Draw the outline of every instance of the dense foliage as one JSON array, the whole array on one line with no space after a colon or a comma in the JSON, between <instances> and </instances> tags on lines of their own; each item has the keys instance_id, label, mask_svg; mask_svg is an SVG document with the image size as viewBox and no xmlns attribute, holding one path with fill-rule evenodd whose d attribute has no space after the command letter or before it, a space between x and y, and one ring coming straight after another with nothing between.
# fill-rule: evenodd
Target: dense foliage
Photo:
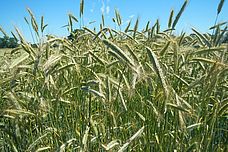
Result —
<instances>
[{"instance_id":1,"label":"dense foliage","mask_svg":"<svg viewBox=\"0 0 228 152\"><path fill-rule=\"evenodd\" d=\"M16 48L18 46L18 42L17 39L16 39L12 37L5 36L2 38L0 38L0 48Z\"/></svg>"},{"instance_id":2,"label":"dense foliage","mask_svg":"<svg viewBox=\"0 0 228 152\"><path fill-rule=\"evenodd\" d=\"M30 43L26 42L18 29L16 29L20 43L19 47L0 56L0 151L98 151L210 151L227 151L228 137L228 86L228 55L227 44L223 44L222 38L226 33L227 26L223 24L218 24L211 28L215 31L214 37L208 34L203 34L192 28L194 34L190 35L183 33L178 36L173 34L176 25L181 13L179 12L174 20L170 17L168 29L162 31L158 20L151 27L149 22L143 30L138 30L138 19L133 27L130 22L124 31L108 28L102 23L99 31L89 29L84 27L74 31L68 39L49 36L45 39L40 37L44 33L45 25L42 21L41 27L38 27L34 15L28 10L31 16L31 23L36 35L40 41L37 47L32 47ZM121 26L121 15L116 11L116 16L114 20L117 26ZM72 33L72 20L78 21L70 14L68 28ZM181 11L183 11L186 4L183 4ZM84 14L82 10L80 16Z\"/></svg>"}]
</instances>

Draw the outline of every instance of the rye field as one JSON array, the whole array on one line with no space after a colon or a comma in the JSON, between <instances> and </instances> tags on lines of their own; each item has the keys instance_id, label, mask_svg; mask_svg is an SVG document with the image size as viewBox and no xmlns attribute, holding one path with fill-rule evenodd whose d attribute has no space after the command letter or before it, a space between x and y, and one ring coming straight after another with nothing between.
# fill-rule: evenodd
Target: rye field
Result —
<instances>
[{"instance_id":1,"label":"rye field","mask_svg":"<svg viewBox=\"0 0 228 152\"><path fill-rule=\"evenodd\" d=\"M45 29L48 25L44 23L44 18L36 19L32 11L28 9L29 18L28 23L35 33L34 37L39 41L34 45L26 41L18 27L12 35L19 40L20 46L13 49L0 50L0 152L50 152L54 151L63 152L77 151L82 152L92 151L97 152L123 152L128 151L135 152L144 151L179 152L228 151L228 44L223 42L223 38L227 33L227 22L212 24L210 28L213 34L201 33L196 29L192 28L192 34L182 33L178 35L174 34L176 25L184 10L188 1L186 0L179 11L171 11L166 30L161 30L159 20L152 23L148 22L143 29L139 29L139 19L135 23L130 22L126 27L121 29L122 20L120 13L116 10L113 20L118 28L105 27L104 16L98 29L90 29L83 26L79 29L73 29L73 24L79 24L80 20L71 14L68 15L68 28L70 36L66 38L61 38L50 35L44 37ZM221 11L224 1L221 0L217 8L217 18ZM83 15L84 4L82 0L80 6L80 19ZM36 21L41 19L41 25ZM1 31L6 34L2 28Z\"/></svg>"}]
</instances>

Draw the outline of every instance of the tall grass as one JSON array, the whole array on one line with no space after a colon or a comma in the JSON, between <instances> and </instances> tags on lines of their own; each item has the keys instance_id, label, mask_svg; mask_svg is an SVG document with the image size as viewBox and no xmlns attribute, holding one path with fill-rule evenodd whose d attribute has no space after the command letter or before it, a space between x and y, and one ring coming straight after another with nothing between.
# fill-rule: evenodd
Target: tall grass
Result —
<instances>
[{"instance_id":1,"label":"tall grass","mask_svg":"<svg viewBox=\"0 0 228 152\"><path fill-rule=\"evenodd\" d=\"M69 14L68 30L72 35L71 39L61 38L50 36L44 41L43 33L47 25L42 17L40 27L36 21L35 17L28 8L31 22L27 22L33 28L37 42L37 47L33 47L24 39L18 28L15 35L20 41L20 47L7 52L0 56L0 151L61 151L182 151L227 151L228 139L228 127L227 123L228 107L228 54L227 47L222 42L222 36L226 33L227 24L215 24L216 35L203 34L193 29L194 34L188 35L184 33L179 36L171 34L187 4L186 0L173 22L174 11L171 12L167 30L161 31L158 20L150 29L149 24L141 32L138 28L139 19L132 28L130 22L124 32L104 27L98 31L91 30L86 27L77 30L73 33L73 21L78 22L77 18ZM116 21L119 27L121 26L121 18L119 13L116 9ZM80 6L80 17L83 17L84 4L82 0ZM220 13L223 2L219 6Z\"/></svg>"}]
</instances>

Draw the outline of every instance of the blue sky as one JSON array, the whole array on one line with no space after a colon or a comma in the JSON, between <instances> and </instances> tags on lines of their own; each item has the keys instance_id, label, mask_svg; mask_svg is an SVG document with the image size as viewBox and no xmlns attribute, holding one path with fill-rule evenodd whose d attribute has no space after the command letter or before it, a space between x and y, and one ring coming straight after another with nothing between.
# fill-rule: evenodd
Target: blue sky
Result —
<instances>
[{"instance_id":1,"label":"blue sky","mask_svg":"<svg viewBox=\"0 0 228 152\"><path fill-rule=\"evenodd\" d=\"M67 14L70 13L74 14L79 19L79 8L80 0L2 0L0 8L0 26L8 33L14 30L14 26L18 27L28 41L31 41L31 35L28 27L24 20L24 17L30 17L26 9L29 8L33 11L37 20L40 20L40 16L44 16L44 20L48 25L46 30L46 34L53 34L59 36L63 36L68 35L67 28L60 28L68 23L68 19ZM114 18L114 8L118 9L123 19L123 27L127 25L127 23L131 18L134 22L138 16L140 20L139 24L141 28L145 26L147 21L151 21L152 25L158 19L159 19L163 30L166 28L171 9L174 9L175 16L183 4L184 0L85 0L84 19L84 25L91 27L98 27L101 21L101 14L103 13L105 17L106 26L116 27L112 21L113 16ZM189 2L186 9L177 25L177 34L182 31L189 32L192 26L202 32L208 32L208 28L212 26L214 23L217 11L217 7L220 1L221 0L189 0ZM219 22L228 21L228 3L226 0L218 20ZM88 25L92 21L96 21L95 23ZM79 28L79 23L74 26Z\"/></svg>"}]
</instances>

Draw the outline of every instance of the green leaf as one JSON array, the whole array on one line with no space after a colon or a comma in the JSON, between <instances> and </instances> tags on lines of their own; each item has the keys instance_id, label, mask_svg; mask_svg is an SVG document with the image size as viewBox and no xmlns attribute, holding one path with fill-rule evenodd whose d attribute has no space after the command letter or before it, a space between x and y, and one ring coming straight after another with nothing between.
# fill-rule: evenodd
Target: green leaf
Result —
<instances>
[{"instance_id":1,"label":"green leaf","mask_svg":"<svg viewBox=\"0 0 228 152\"><path fill-rule=\"evenodd\" d=\"M13 61L9 67L11 69L18 65L28 58L29 56L29 54L25 52L26 53L24 53L19 57L13 60Z\"/></svg>"}]
</instances>

